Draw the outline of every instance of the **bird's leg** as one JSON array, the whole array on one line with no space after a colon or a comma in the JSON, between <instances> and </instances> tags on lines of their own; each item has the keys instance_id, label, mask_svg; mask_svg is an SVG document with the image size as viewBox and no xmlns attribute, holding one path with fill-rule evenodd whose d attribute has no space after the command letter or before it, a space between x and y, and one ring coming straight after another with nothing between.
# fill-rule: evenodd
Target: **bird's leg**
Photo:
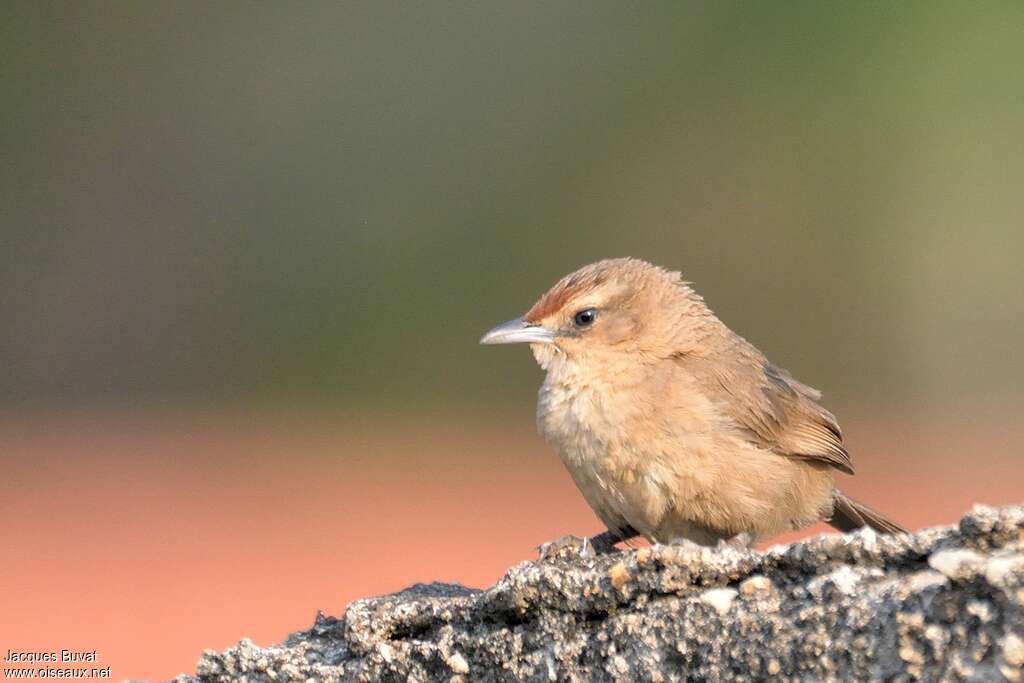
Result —
<instances>
[{"instance_id":1,"label":"bird's leg","mask_svg":"<svg viewBox=\"0 0 1024 683\"><path fill-rule=\"evenodd\" d=\"M620 542L627 541L639 535L631 526L627 526L623 529L613 530L607 530L590 538L589 541L596 554L603 554L613 551L616 544Z\"/></svg>"}]
</instances>

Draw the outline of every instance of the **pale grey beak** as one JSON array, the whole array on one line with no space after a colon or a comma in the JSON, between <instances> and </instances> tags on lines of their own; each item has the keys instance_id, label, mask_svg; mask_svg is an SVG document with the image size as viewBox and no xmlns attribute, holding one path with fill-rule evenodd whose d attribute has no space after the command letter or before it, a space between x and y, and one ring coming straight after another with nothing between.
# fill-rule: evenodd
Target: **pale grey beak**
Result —
<instances>
[{"instance_id":1,"label":"pale grey beak","mask_svg":"<svg viewBox=\"0 0 1024 683\"><path fill-rule=\"evenodd\" d=\"M542 343L554 343L554 335L551 331L539 325L527 322L521 317L501 324L488 331L480 340L480 344Z\"/></svg>"}]
</instances>

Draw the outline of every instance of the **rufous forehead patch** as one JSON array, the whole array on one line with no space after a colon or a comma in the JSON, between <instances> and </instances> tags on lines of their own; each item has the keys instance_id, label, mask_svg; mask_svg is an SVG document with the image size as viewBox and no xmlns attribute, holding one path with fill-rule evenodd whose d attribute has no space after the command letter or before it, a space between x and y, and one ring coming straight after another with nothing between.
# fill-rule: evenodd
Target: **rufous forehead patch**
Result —
<instances>
[{"instance_id":1,"label":"rufous forehead patch","mask_svg":"<svg viewBox=\"0 0 1024 683\"><path fill-rule=\"evenodd\" d=\"M565 278L557 283L534 304L524 316L525 321L532 323L537 323L562 309L567 303L584 293L595 288L603 283L606 279L601 273L587 272L577 272Z\"/></svg>"},{"instance_id":2,"label":"rufous forehead patch","mask_svg":"<svg viewBox=\"0 0 1024 683\"><path fill-rule=\"evenodd\" d=\"M604 299L621 295L637 285L638 278L658 276L665 273L642 260L627 257L600 261L586 266L560 280L531 307L523 317L528 322L536 324L563 309L569 302L584 296L600 288Z\"/></svg>"},{"instance_id":3,"label":"rufous forehead patch","mask_svg":"<svg viewBox=\"0 0 1024 683\"><path fill-rule=\"evenodd\" d=\"M524 316L525 320L531 323L537 323L560 310L575 293L575 290L569 290L567 287L556 286L543 295L527 312Z\"/></svg>"}]
</instances>

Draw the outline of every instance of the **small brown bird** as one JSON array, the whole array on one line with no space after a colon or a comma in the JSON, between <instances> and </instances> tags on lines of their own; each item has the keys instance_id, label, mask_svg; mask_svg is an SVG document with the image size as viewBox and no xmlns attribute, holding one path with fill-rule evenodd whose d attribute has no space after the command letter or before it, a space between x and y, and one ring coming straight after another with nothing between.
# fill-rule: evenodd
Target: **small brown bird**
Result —
<instances>
[{"instance_id":1,"label":"small brown bird","mask_svg":"<svg viewBox=\"0 0 1024 683\"><path fill-rule=\"evenodd\" d=\"M586 500L609 531L592 539L599 551L639 534L654 542L668 543L686 540L707 546L732 538L747 544L822 520L845 532L867 525L882 533L905 533L904 529L834 488L834 471L854 473L836 418L818 403L820 393L792 378L719 320L677 272L671 272L635 258L603 260L584 267L560 280L522 316L493 328L480 341L484 344L528 343L546 376L539 393L537 420L542 435L557 452Z\"/></svg>"}]
</instances>

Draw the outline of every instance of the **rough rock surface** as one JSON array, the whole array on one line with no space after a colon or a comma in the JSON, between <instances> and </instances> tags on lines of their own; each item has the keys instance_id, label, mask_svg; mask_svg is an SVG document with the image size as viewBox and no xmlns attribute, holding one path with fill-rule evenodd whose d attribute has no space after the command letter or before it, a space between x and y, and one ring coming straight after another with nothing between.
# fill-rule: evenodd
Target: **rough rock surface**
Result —
<instances>
[{"instance_id":1,"label":"rough rock surface","mask_svg":"<svg viewBox=\"0 0 1024 683\"><path fill-rule=\"evenodd\" d=\"M402 680L420 681L559 680L800 680L910 680L1023 681L1024 660L1024 507L978 508L963 518L957 527L932 529L907 537L883 537L868 531L822 537L761 552L681 546L655 546L593 558L577 552L513 567L496 585L484 591L446 584L416 585L396 594L355 601L341 619L320 615L310 630L293 634L282 644L262 649L245 640L223 653L205 652L194 676L180 676L179 681Z\"/></svg>"}]
</instances>

